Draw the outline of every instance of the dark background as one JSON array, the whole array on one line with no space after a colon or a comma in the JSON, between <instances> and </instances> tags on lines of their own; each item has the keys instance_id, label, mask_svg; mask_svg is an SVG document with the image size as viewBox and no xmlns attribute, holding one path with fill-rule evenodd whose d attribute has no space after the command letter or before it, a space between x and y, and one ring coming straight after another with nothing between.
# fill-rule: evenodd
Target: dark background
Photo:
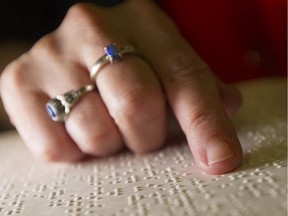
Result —
<instances>
[{"instance_id":1,"label":"dark background","mask_svg":"<svg viewBox=\"0 0 288 216\"><path fill-rule=\"evenodd\" d=\"M74 4L80 2L92 2L97 4L97 5L106 7L108 6L112 6L123 1L124 0L89 0L91 1L64 0L0 0L0 40L4 40L25 39L34 41L38 39L42 36L54 30L60 24L64 17L68 9Z\"/></svg>"}]
</instances>

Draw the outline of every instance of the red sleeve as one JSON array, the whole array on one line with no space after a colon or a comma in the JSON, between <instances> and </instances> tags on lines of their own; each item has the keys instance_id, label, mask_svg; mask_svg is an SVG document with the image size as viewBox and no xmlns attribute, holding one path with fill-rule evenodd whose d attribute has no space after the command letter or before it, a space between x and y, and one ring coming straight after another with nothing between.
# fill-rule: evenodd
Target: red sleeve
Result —
<instances>
[{"instance_id":1,"label":"red sleeve","mask_svg":"<svg viewBox=\"0 0 288 216\"><path fill-rule=\"evenodd\" d=\"M285 0L238 0L234 1L228 0L220 0L216 1L204 0L199 1L193 0L164 0L161 5L178 25L184 36L200 55L210 66L213 71L223 80L228 82L232 82L259 77L267 75L286 75L286 16L287 12Z\"/></svg>"}]
</instances>

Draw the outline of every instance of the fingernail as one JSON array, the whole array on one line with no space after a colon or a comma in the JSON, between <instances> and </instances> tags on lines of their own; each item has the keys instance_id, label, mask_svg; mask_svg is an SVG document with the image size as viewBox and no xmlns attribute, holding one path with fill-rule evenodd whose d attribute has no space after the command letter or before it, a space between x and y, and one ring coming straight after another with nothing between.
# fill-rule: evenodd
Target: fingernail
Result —
<instances>
[{"instance_id":1,"label":"fingernail","mask_svg":"<svg viewBox=\"0 0 288 216\"><path fill-rule=\"evenodd\" d=\"M206 148L207 153L207 157L208 163L209 166L226 160L233 157L234 155L233 151L230 145L224 138L220 138L216 137L217 138L213 138L208 144Z\"/></svg>"}]
</instances>

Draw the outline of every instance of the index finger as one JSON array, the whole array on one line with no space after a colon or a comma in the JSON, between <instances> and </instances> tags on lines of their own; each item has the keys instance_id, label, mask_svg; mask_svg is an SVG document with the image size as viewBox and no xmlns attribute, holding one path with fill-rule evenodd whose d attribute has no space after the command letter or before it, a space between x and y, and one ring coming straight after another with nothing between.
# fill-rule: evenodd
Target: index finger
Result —
<instances>
[{"instance_id":1,"label":"index finger","mask_svg":"<svg viewBox=\"0 0 288 216\"><path fill-rule=\"evenodd\" d=\"M168 34L161 34L161 41L156 38L157 32L150 38L142 38L139 47L143 55L151 64L153 68L157 73L162 84L167 98L186 136L187 140L196 162L206 173L215 174L225 173L233 170L239 166L242 156L242 149L235 130L221 103L221 99L219 93L217 80L214 77L209 68L189 45L180 35L177 31L173 31ZM156 40L157 42L157 49L154 48Z\"/></svg>"}]
</instances>

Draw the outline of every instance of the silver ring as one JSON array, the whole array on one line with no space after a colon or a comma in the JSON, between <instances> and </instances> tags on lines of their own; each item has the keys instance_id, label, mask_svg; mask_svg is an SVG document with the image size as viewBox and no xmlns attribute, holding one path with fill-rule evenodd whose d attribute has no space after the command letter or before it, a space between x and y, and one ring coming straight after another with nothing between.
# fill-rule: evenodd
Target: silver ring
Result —
<instances>
[{"instance_id":1,"label":"silver ring","mask_svg":"<svg viewBox=\"0 0 288 216\"><path fill-rule=\"evenodd\" d=\"M115 44L111 44L105 47L104 48L105 54L96 61L92 66L90 70L90 76L93 81L95 81L97 75L101 68L106 65L106 64L120 61L123 57L123 55L128 54L136 54L135 49L133 46L129 45L127 45L123 47L119 47Z\"/></svg>"},{"instance_id":2,"label":"silver ring","mask_svg":"<svg viewBox=\"0 0 288 216\"><path fill-rule=\"evenodd\" d=\"M57 95L56 97L52 98L47 102L46 106L46 110L51 119L55 121L65 121L65 120L67 116L70 112L72 107L76 102L79 98L82 95L87 92L94 90L94 85L87 85L82 87L77 90L72 90L61 95Z\"/></svg>"}]
</instances>

